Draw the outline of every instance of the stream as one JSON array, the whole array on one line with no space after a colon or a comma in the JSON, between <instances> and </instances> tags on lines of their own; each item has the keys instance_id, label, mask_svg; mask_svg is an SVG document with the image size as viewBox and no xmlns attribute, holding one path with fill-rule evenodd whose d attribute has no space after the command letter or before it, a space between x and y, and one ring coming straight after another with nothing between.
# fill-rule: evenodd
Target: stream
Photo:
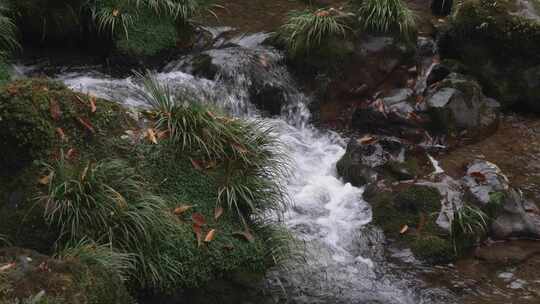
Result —
<instances>
[{"instance_id":1,"label":"stream","mask_svg":"<svg viewBox=\"0 0 540 304\"><path fill-rule=\"evenodd\" d=\"M363 189L354 187L340 180L337 176L335 164L345 152L346 140L336 133L318 129L311 124L308 106L310 98L300 91L283 63L282 55L274 49L261 45L266 36L260 33L223 40L216 39L214 48L204 51L218 70L212 80L193 76L195 55L188 55L171 62L156 72L157 77L178 91L187 92L203 100L217 104L233 115L249 119L266 120L273 125L278 136L288 149L292 159L293 175L287 180L288 190L294 204L285 216L285 223L297 238L305 243L306 263L288 266L286 270L273 270L268 275L266 285L269 290L278 290L269 297L269 303L382 303L395 304L432 303L457 303L457 296L445 288L429 287L421 278L419 272L425 271L408 250L394 249L387 250L383 233L376 227L370 225L372 217L370 205L362 199ZM77 67L60 67L50 76L62 81L74 90L121 102L130 106L144 106L132 92L138 84L134 77L113 78L95 68ZM261 84L280 89L284 103L280 115L270 117L257 110L250 100L250 93L253 87ZM17 69L20 74L29 75L40 70L41 66L19 65Z\"/></svg>"}]
</instances>

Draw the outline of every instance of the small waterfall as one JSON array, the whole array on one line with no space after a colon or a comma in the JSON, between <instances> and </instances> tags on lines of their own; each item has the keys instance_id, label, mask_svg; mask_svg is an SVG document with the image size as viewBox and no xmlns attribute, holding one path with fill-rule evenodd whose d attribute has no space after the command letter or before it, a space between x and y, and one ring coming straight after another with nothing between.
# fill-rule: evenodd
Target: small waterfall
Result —
<instances>
[{"instance_id":1,"label":"small waterfall","mask_svg":"<svg viewBox=\"0 0 540 304\"><path fill-rule=\"evenodd\" d=\"M261 45L262 37L258 34L220 42L220 47L184 57L167 65L157 76L177 90L187 90L204 100L218 104L235 116L265 120L272 124L282 142L288 147L293 163L293 174L287 182L289 193L295 206L286 214L286 224L296 237L306 244L306 264L292 266L288 272L277 270L271 272L268 277L268 289L282 289L284 298L277 300L295 303L382 303L388 304L449 303L447 294L440 296L441 291L423 290L423 284L413 272L395 271L392 265L385 257L384 236L380 230L370 225L372 217L371 208L362 198L363 189L354 187L340 180L336 174L335 164L345 153L346 140L334 132L319 130L309 123L310 115L307 106L310 99L301 92L284 65L282 56L278 51ZM75 90L122 102L131 106L144 106L132 93L138 85L135 78L115 79L91 70L83 72L69 72L54 76ZM274 100L281 101L280 114L268 118L251 103L259 88L271 88ZM211 60L213 74L200 77L194 64L198 59ZM431 299L433 294L437 295L436 300Z\"/></svg>"}]
</instances>

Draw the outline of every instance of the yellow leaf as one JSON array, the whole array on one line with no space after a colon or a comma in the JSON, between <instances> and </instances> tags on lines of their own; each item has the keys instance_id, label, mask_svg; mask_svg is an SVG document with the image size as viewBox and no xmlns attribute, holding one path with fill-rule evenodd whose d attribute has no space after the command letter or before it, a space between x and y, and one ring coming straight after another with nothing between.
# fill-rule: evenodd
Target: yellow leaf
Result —
<instances>
[{"instance_id":1,"label":"yellow leaf","mask_svg":"<svg viewBox=\"0 0 540 304\"><path fill-rule=\"evenodd\" d=\"M212 241L215 237L216 230L214 229L213 229L209 231L206 236L204 240L206 243L207 241L207 243Z\"/></svg>"},{"instance_id":2,"label":"yellow leaf","mask_svg":"<svg viewBox=\"0 0 540 304\"><path fill-rule=\"evenodd\" d=\"M49 175L42 177L38 180L39 184L44 185L48 185L50 182L52 178L52 173L49 174Z\"/></svg>"},{"instance_id":3,"label":"yellow leaf","mask_svg":"<svg viewBox=\"0 0 540 304\"><path fill-rule=\"evenodd\" d=\"M408 225L405 225L401 228L400 233L401 234L405 234L409 229Z\"/></svg>"},{"instance_id":4,"label":"yellow leaf","mask_svg":"<svg viewBox=\"0 0 540 304\"><path fill-rule=\"evenodd\" d=\"M157 138L155 133L153 129L149 128L148 130L147 128L147 136L150 141L155 144L158 144Z\"/></svg>"},{"instance_id":5,"label":"yellow leaf","mask_svg":"<svg viewBox=\"0 0 540 304\"><path fill-rule=\"evenodd\" d=\"M179 207L178 207L173 210L175 211L173 211L175 215L180 215L184 213L193 207L194 206L184 205Z\"/></svg>"}]
</instances>

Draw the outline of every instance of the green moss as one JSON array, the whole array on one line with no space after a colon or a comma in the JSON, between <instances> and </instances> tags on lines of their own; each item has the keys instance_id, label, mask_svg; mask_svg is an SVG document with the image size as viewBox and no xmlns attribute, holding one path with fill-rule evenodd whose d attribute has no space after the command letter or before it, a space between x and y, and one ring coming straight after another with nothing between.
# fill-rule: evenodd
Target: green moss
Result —
<instances>
[{"instance_id":1,"label":"green moss","mask_svg":"<svg viewBox=\"0 0 540 304\"><path fill-rule=\"evenodd\" d=\"M174 21L166 17L157 18L150 14L141 14L137 21L128 27L129 36L122 37L116 44L120 52L124 53L131 56L139 56L150 57L155 56L166 50L174 48L177 42L177 31Z\"/></svg>"},{"instance_id":2,"label":"green moss","mask_svg":"<svg viewBox=\"0 0 540 304\"><path fill-rule=\"evenodd\" d=\"M432 263L443 263L452 261L455 257L452 245L450 241L434 235L428 235L426 236L421 236L412 241L411 245L411 249L415 256Z\"/></svg>"},{"instance_id":3,"label":"green moss","mask_svg":"<svg viewBox=\"0 0 540 304\"><path fill-rule=\"evenodd\" d=\"M365 171L370 169L365 166L353 164L352 160L349 153L347 153L337 162L336 166L338 174L347 182L351 183L354 186L358 187L363 186L369 182L365 175Z\"/></svg>"},{"instance_id":4,"label":"green moss","mask_svg":"<svg viewBox=\"0 0 540 304\"><path fill-rule=\"evenodd\" d=\"M390 239L398 242L410 247L416 257L431 263L440 263L449 261L455 258L449 236L435 223L441 206L441 196L437 189L425 186L414 185L404 189L400 189L395 192L385 191L380 191L375 187L371 186L367 188L364 197L372 206L374 224L382 228L386 235ZM405 225L409 227L409 231L404 234L399 233Z\"/></svg>"}]
</instances>

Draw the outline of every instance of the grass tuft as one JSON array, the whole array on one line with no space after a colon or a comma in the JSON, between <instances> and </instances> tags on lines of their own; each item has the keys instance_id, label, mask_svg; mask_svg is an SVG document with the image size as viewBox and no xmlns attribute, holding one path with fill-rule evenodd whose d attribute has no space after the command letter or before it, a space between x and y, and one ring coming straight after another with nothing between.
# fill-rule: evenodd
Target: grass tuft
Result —
<instances>
[{"instance_id":1,"label":"grass tuft","mask_svg":"<svg viewBox=\"0 0 540 304\"><path fill-rule=\"evenodd\" d=\"M407 5L403 0L363 0L359 5L357 12L360 25L362 30L380 33L388 33L397 34L402 38L408 41L413 41L416 35L416 15Z\"/></svg>"},{"instance_id":2,"label":"grass tuft","mask_svg":"<svg viewBox=\"0 0 540 304\"><path fill-rule=\"evenodd\" d=\"M489 219L488 215L478 208L466 204L461 208L454 211L454 218L451 227L451 237L455 253L457 254L464 248L470 245L469 243L476 243L480 237L482 237L486 235L488 231L488 227Z\"/></svg>"},{"instance_id":3,"label":"grass tuft","mask_svg":"<svg viewBox=\"0 0 540 304\"><path fill-rule=\"evenodd\" d=\"M16 26L12 20L7 14L9 11L5 0L0 0L0 59L9 51L19 48L20 46L16 38L16 34L17 30Z\"/></svg>"},{"instance_id":4,"label":"grass tuft","mask_svg":"<svg viewBox=\"0 0 540 304\"><path fill-rule=\"evenodd\" d=\"M314 11L310 10L298 11L294 11L290 13L286 22L279 30L276 35L277 39L284 42L290 55L294 57L306 54L328 43L333 38L343 39L351 29L347 24L348 15L336 9L331 8L329 9L321 9Z\"/></svg>"}]
</instances>

